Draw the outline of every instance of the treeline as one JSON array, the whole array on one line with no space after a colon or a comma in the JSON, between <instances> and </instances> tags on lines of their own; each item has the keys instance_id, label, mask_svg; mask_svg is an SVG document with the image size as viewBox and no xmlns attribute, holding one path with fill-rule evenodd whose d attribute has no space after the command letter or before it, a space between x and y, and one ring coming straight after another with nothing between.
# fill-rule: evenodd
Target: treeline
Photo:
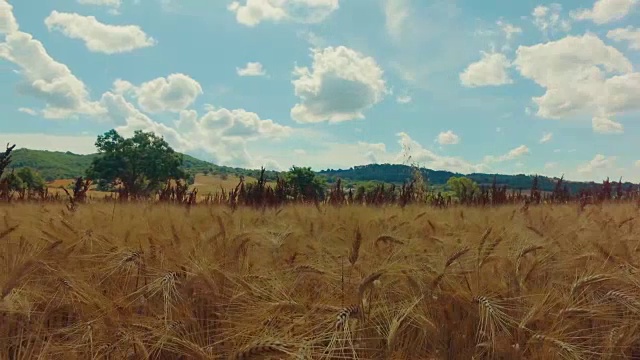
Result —
<instances>
[{"instance_id":1,"label":"treeline","mask_svg":"<svg viewBox=\"0 0 640 360\"><path fill-rule=\"evenodd\" d=\"M49 182L60 179L74 179L81 176L85 176L86 170L98 154L88 154L84 155L67 152L39 150L34 150L22 148L13 150L12 155L13 159L11 165L13 169L29 168L38 172L45 181ZM260 175L260 169L248 169L216 165L193 157L182 153L183 159L182 168L188 173L192 175L201 174L214 174L222 177L231 176L242 176L256 178ZM274 171L266 171L265 176L270 180L275 180L278 172Z\"/></svg>"},{"instance_id":2,"label":"treeline","mask_svg":"<svg viewBox=\"0 0 640 360\"><path fill-rule=\"evenodd\" d=\"M61 152L21 149L13 150L13 161L11 166L13 169L30 168L37 171L45 181L50 182L59 179L72 179L86 175L86 170L98 154L80 155L69 152ZM414 170L411 166L396 164L370 164L342 170L327 169L315 173L325 178L327 184L333 185L339 177L346 188L355 188L362 184L367 188L376 187L382 183L399 186L410 177ZM499 185L504 185L513 190L528 190L533 180L534 175L521 174L517 175L474 173L466 175L447 171L440 171L420 168L421 176L429 180L430 188L443 188L451 177L468 177L480 185L490 186L495 179ZM215 175L224 179L231 176L257 179L261 174L261 169L247 169L216 165L182 153L183 160L182 169L193 177L197 174ZM593 182L584 182L564 181L572 193L577 193L584 189L589 189L597 184ZM553 191L557 178L539 176L538 180L540 189L544 191ZM274 182L279 177L283 176L284 172L265 170L264 175L267 180ZM624 182L625 187L633 184Z\"/></svg>"},{"instance_id":3,"label":"treeline","mask_svg":"<svg viewBox=\"0 0 640 360\"><path fill-rule=\"evenodd\" d=\"M362 184L355 186L345 186L341 178L328 179L315 173L308 167L293 167L287 172L271 174L264 169L260 169L256 182L248 182L241 174L239 183L232 189L222 189L217 193L199 194L197 189L190 189L193 165L185 166L185 156L174 151L164 139L150 132L136 131L131 138L124 138L113 129L98 137L96 143L97 153L84 171L84 175L77 177L72 189L64 189L66 197L59 194L49 194L42 178L30 169L9 170L15 146L8 146L4 153L0 153L0 198L7 200L29 200L52 201L67 199L71 208L92 199L89 190L94 183L112 193L102 201L156 201L181 204L192 206L197 204L263 207L276 207L292 203L306 203L335 205L363 204L374 206L394 204L404 206L411 204L421 204L438 207L446 207L458 204L468 206L492 206L510 204L566 203L575 200L583 204L610 201L638 201L638 186L633 184L606 180L601 184L595 184L573 191L570 184L562 178L554 181L550 192L543 185L548 178L533 176L527 187L514 190L506 184L500 184L498 175L493 176L489 183L484 177L481 184L473 180L473 176L449 176L445 183L434 186L431 178L425 176L425 169L397 166L398 171L406 176L400 184ZM372 165L371 169L382 169Z\"/></svg>"},{"instance_id":4,"label":"treeline","mask_svg":"<svg viewBox=\"0 0 640 360\"><path fill-rule=\"evenodd\" d=\"M538 178L538 186L541 191L553 191L559 179L543 176L519 174L515 175L476 173L465 175L460 173L420 168L421 176L428 179L431 186L445 185L451 177L466 177L481 185L490 186L495 182L513 190L529 190L535 176ZM324 175L329 183L333 183L339 178L343 181L366 181L375 180L380 182L400 184L410 177L414 169L410 166L398 164L369 164L342 170L327 169L319 172L320 175ZM598 184L594 182L562 181L572 193L577 193L583 190L588 190ZM624 187L634 184L629 182L623 182Z\"/></svg>"}]
</instances>

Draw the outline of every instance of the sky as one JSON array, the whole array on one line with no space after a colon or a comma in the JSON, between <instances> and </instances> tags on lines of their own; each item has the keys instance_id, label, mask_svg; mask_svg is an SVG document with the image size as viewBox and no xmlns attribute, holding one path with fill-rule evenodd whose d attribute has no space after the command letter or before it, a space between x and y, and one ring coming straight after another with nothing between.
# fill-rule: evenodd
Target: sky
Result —
<instances>
[{"instance_id":1,"label":"sky","mask_svg":"<svg viewBox=\"0 0 640 360\"><path fill-rule=\"evenodd\" d=\"M113 128L125 137L137 130L152 131L164 137L174 149L220 165L285 170L294 165L336 169L375 163L403 163L463 173L540 174L576 180L601 180L608 177L640 182L640 26L640 0L570 0L560 3L525 0L214 0L0 0L0 142L29 148L93 154L97 136Z\"/></svg>"}]
</instances>

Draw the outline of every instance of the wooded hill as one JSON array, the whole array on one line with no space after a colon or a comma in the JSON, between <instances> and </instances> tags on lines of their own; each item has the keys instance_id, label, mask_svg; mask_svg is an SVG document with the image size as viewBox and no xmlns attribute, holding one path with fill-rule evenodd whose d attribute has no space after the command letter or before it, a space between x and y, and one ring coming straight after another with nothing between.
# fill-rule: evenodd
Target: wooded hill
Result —
<instances>
[{"instance_id":1,"label":"wooded hill","mask_svg":"<svg viewBox=\"0 0 640 360\"><path fill-rule=\"evenodd\" d=\"M73 178L83 176L90 163L97 154L81 155L68 152L62 152L22 149L18 149L13 152L11 168L18 169L24 167L28 167L38 171L43 178L48 181ZM369 182L376 182L400 184L411 176L411 167L398 164L372 164L368 165L356 166L348 169L328 169L315 172L326 178L328 183L332 183L338 178L343 179L346 184ZM505 185L509 188L527 190L531 187L533 175L514 175L475 173L471 174L464 174L422 168L421 173L431 186L442 187L452 176L467 176L480 185L490 185L495 177L497 185ZM200 160L188 155L184 155L183 167L190 173L208 173L218 175L225 175L258 177L260 170L247 169L216 165L206 161ZM569 179L565 179L571 193L596 185L594 182L573 182ZM539 188L543 191L552 191L557 180L549 177L539 176ZM267 179L272 180L279 174L274 171L266 171ZM625 183L625 187L635 184ZM611 179L612 182L620 179Z\"/></svg>"}]
</instances>

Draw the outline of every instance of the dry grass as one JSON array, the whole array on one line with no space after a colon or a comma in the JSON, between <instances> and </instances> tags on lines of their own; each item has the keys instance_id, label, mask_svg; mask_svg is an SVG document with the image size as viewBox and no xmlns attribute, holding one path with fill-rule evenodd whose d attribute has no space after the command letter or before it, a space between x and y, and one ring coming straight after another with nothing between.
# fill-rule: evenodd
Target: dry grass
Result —
<instances>
[{"instance_id":1,"label":"dry grass","mask_svg":"<svg viewBox=\"0 0 640 360\"><path fill-rule=\"evenodd\" d=\"M198 189L199 194L218 193L223 189L226 191L233 189L238 185L240 178L236 176L230 175L228 177L224 178L218 175L207 175L199 174L195 176L194 184L189 187L189 190ZM245 177L245 182L249 183L253 183L257 182L257 179L252 177ZM273 182L266 182L266 185L274 185Z\"/></svg>"},{"instance_id":2,"label":"dry grass","mask_svg":"<svg viewBox=\"0 0 640 360\"><path fill-rule=\"evenodd\" d=\"M272 211L195 207L188 213L184 208L165 205L95 204L68 213L61 205L16 204L0 206L0 359L489 359L627 359L639 356L640 284L638 277L640 234L631 219L639 211L631 205L589 206L579 213L576 206L532 207L526 212L514 212L514 208L433 210L422 207L384 207L375 209L360 207L322 208L294 206Z\"/></svg>"},{"instance_id":3,"label":"dry grass","mask_svg":"<svg viewBox=\"0 0 640 360\"><path fill-rule=\"evenodd\" d=\"M198 199L201 200L208 194L214 194L219 193L223 190L228 192L236 187L240 181L239 177L231 175L223 179L220 175L209 175L199 174L195 176L194 182L195 183L189 186L189 190L197 189L199 194ZM50 194L54 195L57 194L64 196L64 192L60 187L66 187L76 182L76 179L61 179L46 183ZM88 194L92 199L101 199L108 196L114 196L114 193L95 190L97 185L93 184ZM252 177L245 177L245 182L256 182L257 180ZM267 182L268 186L274 184Z\"/></svg>"}]
</instances>

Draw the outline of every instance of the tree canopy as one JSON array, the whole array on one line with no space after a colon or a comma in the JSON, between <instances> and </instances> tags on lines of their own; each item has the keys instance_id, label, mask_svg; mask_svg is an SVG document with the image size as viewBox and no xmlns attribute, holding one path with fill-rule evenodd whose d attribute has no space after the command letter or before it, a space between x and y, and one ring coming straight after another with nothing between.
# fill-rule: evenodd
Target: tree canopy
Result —
<instances>
[{"instance_id":1,"label":"tree canopy","mask_svg":"<svg viewBox=\"0 0 640 360\"><path fill-rule=\"evenodd\" d=\"M285 179L291 187L292 193L291 195L295 198L301 198L304 200L320 199L323 197L325 184L324 179L318 176L312 171L310 167L301 167L293 166L285 175Z\"/></svg>"},{"instance_id":2,"label":"tree canopy","mask_svg":"<svg viewBox=\"0 0 640 360\"><path fill-rule=\"evenodd\" d=\"M156 191L170 179L184 179L188 176L181 168L183 160L182 155L175 152L163 138L156 135L152 132L135 131L131 138L125 138L113 129L97 137L95 145L98 150L98 156L94 158L87 172L87 177L98 182L106 182L115 187L119 186L121 193L124 197L142 197L147 196Z\"/></svg>"},{"instance_id":3,"label":"tree canopy","mask_svg":"<svg viewBox=\"0 0 640 360\"><path fill-rule=\"evenodd\" d=\"M455 195L458 199L463 200L468 196L470 196L479 190L478 184L471 179L467 177L459 176L461 177L453 177L449 178L446 184L448 189L454 192Z\"/></svg>"}]
</instances>

